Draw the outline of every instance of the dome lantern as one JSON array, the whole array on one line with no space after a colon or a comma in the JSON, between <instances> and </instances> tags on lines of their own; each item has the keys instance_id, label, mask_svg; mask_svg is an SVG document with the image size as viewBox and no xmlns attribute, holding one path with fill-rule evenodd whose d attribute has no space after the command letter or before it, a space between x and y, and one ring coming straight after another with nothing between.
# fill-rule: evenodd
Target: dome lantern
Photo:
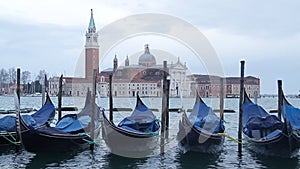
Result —
<instances>
[{"instance_id":1,"label":"dome lantern","mask_svg":"<svg viewBox=\"0 0 300 169\"><path fill-rule=\"evenodd\" d=\"M139 65L142 65L147 67L156 65L156 60L154 56L154 55L151 54L149 49L149 45L147 43L145 46L145 50L144 54L142 54L139 58L139 62L138 60Z\"/></svg>"}]
</instances>

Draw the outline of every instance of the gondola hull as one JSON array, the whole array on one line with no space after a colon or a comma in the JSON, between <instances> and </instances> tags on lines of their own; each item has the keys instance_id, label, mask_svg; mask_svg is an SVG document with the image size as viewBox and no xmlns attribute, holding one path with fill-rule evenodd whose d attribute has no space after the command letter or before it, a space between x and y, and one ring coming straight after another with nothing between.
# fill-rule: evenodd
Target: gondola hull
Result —
<instances>
[{"instance_id":1,"label":"gondola hull","mask_svg":"<svg viewBox=\"0 0 300 169\"><path fill-rule=\"evenodd\" d=\"M224 136L207 132L200 130L194 126L192 124L187 117L186 114L184 114L179 124L179 131L177 135L177 140L179 140L179 145L185 152L188 151L199 152L203 153L214 154L220 152L222 149L224 140Z\"/></svg>"},{"instance_id":2,"label":"gondola hull","mask_svg":"<svg viewBox=\"0 0 300 169\"><path fill-rule=\"evenodd\" d=\"M297 154L300 147L299 140L295 136L291 135L289 136L285 134L281 134L276 137L272 139L263 141L264 140L258 140L251 138L244 134L244 137L248 140L247 145L246 147L250 150L262 155L270 156L287 157L292 157L296 155Z\"/></svg>"},{"instance_id":3,"label":"gondola hull","mask_svg":"<svg viewBox=\"0 0 300 169\"><path fill-rule=\"evenodd\" d=\"M21 112L19 112L19 116L24 118L27 119L28 124L33 126L38 127L45 125L49 121L54 118L55 114L55 108L48 94L47 93L46 101L44 105L37 111L29 115L20 115ZM2 118L1 118L0 122L2 126L0 131L0 146L1 146L15 145L20 143L16 143L16 117L11 115L9 115ZM24 133L28 131L29 129L22 126L21 127L19 132ZM7 130L3 131L3 126L5 126L5 128L10 128Z\"/></svg>"},{"instance_id":4,"label":"gondola hull","mask_svg":"<svg viewBox=\"0 0 300 169\"><path fill-rule=\"evenodd\" d=\"M34 153L45 152L59 152L76 151L88 148L90 144L95 144L89 135L84 133L84 131L72 134L60 131L59 130L52 127L45 126L35 129L26 125L22 119L20 119L21 125L23 127L27 129L27 131L21 133L22 143L25 149L30 152L36 152ZM95 138L98 137L101 128L99 127L95 129Z\"/></svg>"},{"instance_id":5,"label":"gondola hull","mask_svg":"<svg viewBox=\"0 0 300 169\"><path fill-rule=\"evenodd\" d=\"M142 157L146 157L152 154L158 146L159 143L158 140L159 137L154 135L154 134L149 133L145 133L139 132L141 133L132 132L116 126L108 120L104 112L103 113L103 123L102 127L103 127L102 133L103 139L104 139L106 144L112 153L122 156L137 158Z\"/></svg>"},{"instance_id":6,"label":"gondola hull","mask_svg":"<svg viewBox=\"0 0 300 169\"><path fill-rule=\"evenodd\" d=\"M281 119L273 115L268 114L262 107L258 105L253 103L249 98L246 91L244 95L243 112L243 120L242 118L244 138L248 141L246 147L258 154L269 156L288 157L292 157L297 154L300 146L300 138L296 131L292 130L290 125L285 118L285 122L282 122ZM283 99L287 102L285 98ZM287 108L283 108L284 110ZM283 112L284 114L287 112Z\"/></svg>"},{"instance_id":7,"label":"gondola hull","mask_svg":"<svg viewBox=\"0 0 300 169\"><path fill-rule=\"evenodd\" d=\"M0 134L0 146L4 146L13 145L14 142L15 144L16 132L3 132L1 133Z\"/></svg>"},{"instance_id":8,"label":"gondola hull","mask_svg":"<svg viewBox=\"0 0 300 169\"><path fill-rule=\"evenodd\" d=\"M30 132L22 134L23 144L26 150L30 152L62 152L76 150L84 149L88 147L90 145L83 139L89 140L91 139L87 136L83 136L59 135L61 136L55 135L50 135L38 132L39 131L30 131Z\"/></svg>"}]
</instances>

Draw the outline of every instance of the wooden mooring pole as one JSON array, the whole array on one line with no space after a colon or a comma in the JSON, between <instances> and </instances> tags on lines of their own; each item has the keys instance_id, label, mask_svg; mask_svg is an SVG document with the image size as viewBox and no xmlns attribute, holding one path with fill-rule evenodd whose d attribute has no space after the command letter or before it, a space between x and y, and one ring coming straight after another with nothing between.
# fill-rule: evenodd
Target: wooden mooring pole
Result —
<instances>
[{"instance_id":1,"label":"wooden mooring pole","mask_svg":"<svg viewBox=\"0 0 300 169\"><path fill-rule=\"evenodd\" d=\"M45 101L45 92L46 88L45 90L46 86L46 74L44 77L44 82L42 84L42 107L44 105Z\"/></svg>"},{"instance_id":2,"label":"wooden mooring pole","mask_svg":"<svg viewBox=\"0 0 300 169\"><path fill-rule=\"evenodd\" d=\"M168 120L167 117L169 118L168 111L168 96L169 92L168 86L167 75L168 77L167 68L167 61L163 61L163 85L162 100L162 104L161 121L161 140L160 153L163 154L164 154L164 149L166 134L166 129L168 126L166 124Z\"/></svg>"},{"instance_id":3,"label":"wooden mooring pole","mask_svg":"<svg viewBox=\"0 0 300 169\"><path fill-rule=\"evenodd\" d=\"M95 135L94 131L95 129L95 114L96 108L97 108L95 103L96 97L96 93L97 77L97 71L95 68L93 71L92 91L92 107L91 124L91 138L93 141L94 143ZM94 149L94 144L90 144L90 150L93 151Z\"/></svg>"},{"instance_id":4,"label":"wooden mooring pole","mask_svg":"<svg viewBox=\"0 0 300 169\"><path fill-rule=\"evenodd\" d=\"M112 123L113 119L113 104L112 89L112 74L110 74L109 77L109 119Z\"/></svg>"},{"instance_id":5,"label":"wooden mooring pole","mask_svg":"<svg viewBox=\"0 0 300 169\"><path fill-rule=\"evenodd\" d=\"M242 142L242 126L243 110L244 93L244 73L245 61L241 61L241 68L240 85L240 90L239 107L239 119L238 136L238 141L241 142ZM242 152L242 144L238 144L238 150L240 156Z\"/></svg>"},{"instance_id":6,"label":"wooden mooring pole","mask_svg":"<svg viewBox=\"0 0 300 169\"><path fill-rule=\"evenodd\" d=\"M168 139L169 135L169 91L170 81L171 80L167 79L167 84L165 92L166 92L166 124L165 128L166 128L165 134L165 138Z\"/></svg>"},{"instance_id":7,"label":"wooden mooring pole","mask_svg":"<svg viewBox=\"0 0 300 169\"><path fill-rule=\"evenodd\" d=\"M59 79L59 84L58 99L58 121L60 121L62 117L62 109L61 111L62 107L62 83L63 75L61 75Z\"/></svg>"},{"instance_id":8,"label":"wooden mooring pole","mask_svg":"<svg viewBox=\"0 0 300 169\"><path fill-rule=\"evenodd\" d=\"M278 80L278 119L280 119L281 121L282 117L281 119L282 113L281 115L282 111L282 107L283 99L282 84L282 80Z\"/></svg>"},{"instance_id":9,"label":"wooden mooring pole","mask_svg":"<svg viewBox=\"0 0 300 169\"><path fill-rule=\"evenodd\" d=\"M258 95L258 91L254 91L254 103L257 104Z\"/></svg>"},{"instance_id":10,"label":"wooden mooring pole","mask_svg":"<svg viewBox=\"0 0 300 169\"><path fill-rule=\"evenodd\" d=\"M224 79L222 76L220 79L220 119L223 120L224 120Z\"/></svg>"},{"instance_id":11,"label":"wooden mooring pole","mask_svg":"<svg viewBox=\"0 0 300 169\"><path fill-rule=\"evenodd\" d=\"M17 84L16 89L17 97L16 114L16 139L16 143L20 143L21 141L21 136L20 119L21 118L20 115L20 68L17 68ZM20 145L16 144L16 151L19 151L19 146Z\"/></svg>"}]
</instances>

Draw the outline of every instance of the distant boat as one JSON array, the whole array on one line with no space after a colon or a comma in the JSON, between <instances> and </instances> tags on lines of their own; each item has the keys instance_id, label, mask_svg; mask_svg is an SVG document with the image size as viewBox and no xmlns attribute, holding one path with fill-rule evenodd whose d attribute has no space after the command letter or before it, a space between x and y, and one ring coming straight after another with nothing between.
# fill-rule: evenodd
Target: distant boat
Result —
<instances>
[{"instance_id":1,"label":"distant boat","mask_svg":"<svg viewBox=\"0 0 300 169\"><path fill-rule=\"evenodd\" d=\"M23 120L26 125L30 127L40 127L46 125L54 118L55 114L55 108L48 94L47 95L46 100L44 104L39 110L34 113L30 115L22 115ZM17 144L15 138L16 140L16 117L12 115L7 115L0 119L0 146ZM21 133L27 132L29 130L26 128L21 128Z\"/></svg>"},{"instance_id":2,"label":"distant boat","mask_svg":"<svg viewBox=\"0 0 300 169\"><path fill-rule=\"evenodd\" d=\"M227 93L226 98L239 98L239 95L235 94L228 94Z\"/></svg>"},{"instance_id":3,"label":"distant boat","mask_svg":"<svg viewBox=\"0 0 300 169\"><path fill-rule=\"evenodd\" d=\"M197 95L195 103L193 109L191 113L188 118L187 113L183 112L182 119L179 123L179 131L177 135L177 140L179 140L179 146L185 151L190 151L206 153L214 154L220 152L222 149L224 140L224 136L217 134L219 133L223 133L225 129L223 122L213 111L212 108L206 105L199 95Z\"/></svg>"},{"instance_id":4,"label":"distant boat","mask_svg":"<svg viewBox=\"0 0 300 169\"><path fill-rule=\"evenodd\" d=\"M38 111L32 108L23 108L21 109L20 110L21 115L23 113L33 113L34 111ZM16 110L0 110L0 114L16 114Z\"/></svg>"},{"instance_id":5,"label":"distant boat","mask_svg":"<svg viewBox=\"0 0 300 169\"><path fill-rule=\"evenodd\" d=\"M122 156L131 157L145 157L151 154L158 144L158 136L160 126L155 116L151 110L144 104L137 94L137 99L136 106L134 110L130 116L125 118L117 125L111 121L110 122L103 111L103 122L104 120L103 129L103 138L105 141L111 152Z\"/></svg>"},{"instance_id":6,"label":"distant boat","mask_svg":"<svg viewBox=\"0 0 300 169\"><path fill-rule=\"evenodd\" d=\"M28 131L22 133L22 143L27 151L34 152L64 152L80 150L89 147L90 144L94 144L94 140L90 137L91 129L91 121L92 105L96 111L95 116L95 120L94 122L95 126L94 131L96 139L99 134L100 130L100 125L98 121L100 117L100 108L95 104L93 105L91 100L91 93L92 92L88 91L84 108L77 114L69 114L65 116L57 123L55 127L50 127L49 125L40 127L35 127L29 126L25 123L23 118L20 118L20 124Z\"/></svg>"},{"instance_id":7,"label":"distant boat","mask_svg":"<svg viewBox=\"0 0 300 169\"><path fill-rule=\"evenodd\" d=\"M252 150L260 154L271 156L289 157L297 153L297 149L299 148L299 142L295 139L293 135L289 134L290 132L287 127L288 125L276 117L278 116L268 114L262 107L252 102L247 95L246 91L244 95L243 112L243 117L242 122L244 135L248 141L249 145L248 147ZM282 108L287 110L285 112L291 111L286 108Z\"/></svg>"}]
</instances>

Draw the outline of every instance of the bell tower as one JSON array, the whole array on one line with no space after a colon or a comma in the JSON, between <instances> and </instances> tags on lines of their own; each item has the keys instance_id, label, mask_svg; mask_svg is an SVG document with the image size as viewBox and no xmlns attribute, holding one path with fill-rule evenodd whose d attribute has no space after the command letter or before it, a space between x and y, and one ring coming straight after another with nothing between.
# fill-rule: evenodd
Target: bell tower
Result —
<instances>
[{"instance_id":1,"label":"bell tower","mask_svg":"<svg viewBox=\"0 0 300 169\"><path fill-rule=\"evenodd\" d=\"M91 13L90 20L89 24L88 29L85 35L86 36L85 49L85 78L87 79L91 79L93 75L93 70L96 69L98 74L99 72L99 51L98 36L98 32L97 34L93 15L93 11L91 8Z\"/></svg>"},{"instance_id":2,"label":"bell tower","mask_svg":"<svg viewBox=\"0 0 300 169\"><path fill-rule=\"evenodd\" d=\"M115 72L117 70L118 66L118 62L117 55L115 53L115 57L113 61L113 71Z\"/></svg>"},{"instance_id":3,"label":"bell tower","mask_svg":"<svg viewBox=\"0 0 300 169\"><path fill-rule=\"evenodd\" d=\"M129 66L129 59L127 54L125 62L125 66Z\"/></svg>"}]
</instances>

